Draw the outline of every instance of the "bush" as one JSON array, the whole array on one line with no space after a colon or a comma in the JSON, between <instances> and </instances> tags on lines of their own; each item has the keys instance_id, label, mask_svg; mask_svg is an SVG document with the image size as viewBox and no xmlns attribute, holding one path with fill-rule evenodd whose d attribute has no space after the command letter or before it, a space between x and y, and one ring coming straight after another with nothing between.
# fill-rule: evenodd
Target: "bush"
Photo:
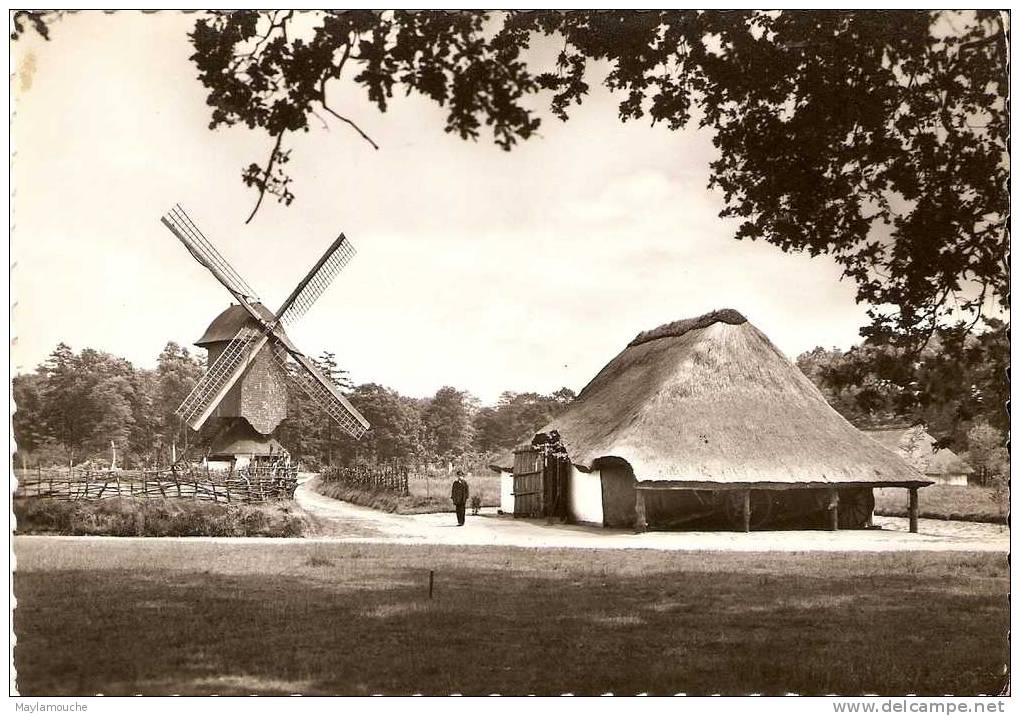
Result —
<instances>
[{"instance_id":1,"label":"bush","mask_svg":"<svg viewBox=\"0 0 1020 716\"><path fill-rule=\"evenodd\" d=\"M446 512L453 512L454 508L452 501L446 496L434 496L428 497L414 494L404 495L391 491L367 489L349 486L341 482L325 481L316 478L310 485L311 489L325 496L382 511L400 514L412 514Z\"/></svg>"},{"instance_id":2,"label":"bush","mask_svg":"<svg viewBox=\"0 0 1020 716\"><path fill-rule=\"evenodd\" d=\"M1003 524L1007 522L1008 508L1008 488L995 489L981 486L934 485L919 489L919 513L922 518L987 522ZM875 514L904 517L908 515L908 491L900 488L879 488L874 491L876 503Z\"/></svg>"},{"instance_id":3,"label":"bush","mask_svg":"<svg viewBox=\"0 0 1020 716\"><path fill-rule=\"evenodd\" d=\"M14 499L14 511L17 522L16 534L44 534L160 537L164 536L285 537L301 536L310 530L312 520L293 503L284 501L259 504L223 504L187 500L122 498L99 500L66 501L43 498L30 497Z\"/></svg>"}]
</instances>

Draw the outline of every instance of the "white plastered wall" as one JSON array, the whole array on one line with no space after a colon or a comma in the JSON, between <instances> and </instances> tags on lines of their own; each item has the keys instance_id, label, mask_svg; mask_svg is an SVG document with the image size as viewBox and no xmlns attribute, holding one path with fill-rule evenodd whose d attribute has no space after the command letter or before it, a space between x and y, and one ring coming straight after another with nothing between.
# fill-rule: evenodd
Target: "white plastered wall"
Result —
<instances>
[{"instance_id":1,"label":"white plastered wall","mask_svg":"<svg viewBox=\"0 0 1020 716\"><path fill-rule=\"evenodd\" d=\"M587 474L571 464L568 489L570 512L571 519L578 522L603 525L602 489L600 472L595 470Z\"/></svg>"},{"instance_id":2,"label":"white plastered wall","mask_svg":"<svg viewBox=\"0 0 1020 716\"><path fill-rule=\"evenodd\" d=\"M500 508L504 513L513 515L514 511L513 478L512 472L500 471Z\"/></svg>"}]
</instances>

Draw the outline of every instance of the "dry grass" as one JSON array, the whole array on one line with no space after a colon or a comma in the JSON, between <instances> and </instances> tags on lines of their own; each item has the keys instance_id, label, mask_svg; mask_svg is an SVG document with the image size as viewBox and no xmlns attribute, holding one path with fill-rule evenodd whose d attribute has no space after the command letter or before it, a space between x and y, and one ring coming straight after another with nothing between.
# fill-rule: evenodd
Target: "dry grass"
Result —
<instances>
[{"instance_id":1,"label":"dry grass","mask_svg":"<svg viewBox=\"0 0 1020 716\"><path fill-rule=\"evenodd\" d=\"M295 537L306 533L312 525L311 518L292 501L284 501L261 504L236 504L227 505L209 502L167 499L117 498L102 500L66 501L31 497L14 499L14 511L17 522L17 534L91 535L162 537L166 536Z\"/></svg>"},{"instance_id":2,"label":"dry grass","mask_svg":"<svg viewBox=\"0 0 1020 716\"><path fill-rule=\"evenodd\" d=\"M19 689L26 695L267 693L350 694L618 693L995 694L1003 687L1008 659L1008 567L1005 555L930 553L888 554L730 554L423 546L419 547L268 541L260 544L111 540L89 546L16 537L16 663ZM434 600L426 595L429 568L436 572Z\"/></svg>"},{"instance_id":3,"label":"dry grass","mask_svg":"<svg viewBox=\"0 0 1020 716\"><path fill-rule=\"evenodd\" d=\"M423 480L411 479L409 483L409 496L383 490L368 490L347 486L341 483L318 480L311 484L311 489L329 497L387 512L402 514L453 512L454 507L450 497L451 480ZM464 477L469 484L469 495L481 495L483 507L500 506L500 492L499 475L492 474L481 476L473 475Z\"/></svg>"},{"instance_id":4,"label":"dry grass","mask_svg":"<svg viewBox=\"0 0 1020 716\"><path fill-rule=\"evenodd\" d=\"M1009 505L1008 494L998 492L992 488L975 486L933 485L919 490L919 509L921 517L950 520L957 520L998 523L1003 524L1007 522ZM876 503L875 514L904 517L908 515L909 496L907 490L883 488L874 490Z\"/></svg>"},{"instance_id":5,"label":"dry grass","mask_svg":"<svg viewBox=\"0 0 1020 716\"><path fill-rule=\"evenodd\" d=\"M480 495L482 499L482 507L498 507L500 503L500 477L495 473L489 472L485 474L466 475L465 479L468 483L470 496ZM414 479L409 482L409 488L412 495L438 498L445 503L443 511L449 511L444 508L451 504L450 497L451 487L454 477L449 478L424 480Z\"/></svg>"}]
</instances>

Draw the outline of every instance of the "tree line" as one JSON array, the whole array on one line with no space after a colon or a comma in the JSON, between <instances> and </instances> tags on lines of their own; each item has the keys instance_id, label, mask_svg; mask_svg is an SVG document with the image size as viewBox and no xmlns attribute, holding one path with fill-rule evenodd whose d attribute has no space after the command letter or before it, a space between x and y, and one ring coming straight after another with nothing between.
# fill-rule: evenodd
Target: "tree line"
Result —
<instances>
[{"instance_id":1,"label":"tree line","mask_svg":"<svg viewBox=\"0 0 1020 716\"><path fill-rule=\"evenodd\" d=\"M923 423L942 447L952 449L974 467L981 479L1007 474L1009 325L991 318L981 333L958 327L940 329L919 353L875 337L845 351L819 347L798 356L796 363L836 410L860 429ZM172 447L200 456L218 428L212 420L197 433L185 427L173 413L204 372L204 361L172 341L160 352L155 369L137 368L125 359L87 347L78 353L62 342L34 372L14 377L13 394L18 408L13 420L18 449L16 460L31 465L109 461L111 442L116 446L121 467L167 462ZM289 390L288 416L276 434L295 458L310 466L388 462L448 462L479 470L499 453L507 453L560 413L576 396L566 387L549 394L505 391L494 405L483 405L470 392L446 385L429 398L414 398L374 382L355 385L327 350L314 362L346 394L373 426L359 441L349 438L299 390Z\"/></svg>"},{"instance_id":2,"label":"tree line","mask_svg":"<svg viewBox=\"0 0 1020 716\"><path fill-rule=\"evenodd\" d=\"M1009 310L1009 131L1008 16L997 10L670 10L651 11L601 10L488 12L231 10L200 13L190 34L193 61L211 113L208 127L241 126L269 133L269 155L244 167L239 178L257 193L250 222L267 196L291 206L296 188L288 169L295 136L334 121L378 149L380 145L335 102L338 92L360 93L384 113L394 93L419 96L436 104L445 120L444 132L475 142L486 132L503 151L540 136L546 112L564 122L598 84L614 93L619 121L648 121L674 131L696 128L711 132L718 153L704 177L725 201L721 215L740 221L734 238L763 240L784 251L829 255L857 287L857 302L870 305L865 335L890 339L917 348L962 313L973 315L973 327L989 306ZM50 40L50 26L64 11L12 12L12 40L31 30ZM543 39L561 48L556 54L529 51Z\"/></svg>"},{"instance_id":3,"label":"tree line","mask_svg":"<svg viewBox=\"0 0 1020 716\"><path fill-rule=\"evenodd\" d=\"M951 449L974 468L977 482L991 482L1008 474L1007 438L1009 431L1009 324L989 317L980 333L960 325L938 329L921 351L913 351L881 338L868 339L846 351L818 347L797 357L797 366L813 381L831 405L858 428L866 429L900 425L924 425L937 442L937 447Z\"/></svg>"},{"instance_id":4,"label":"tree line","mask_svg":"<svg viewBox=\"0 0 1020 716\"><path fill-rule=\"evenodd\" d=\"M88 347L76 353L63 342L33 372L13 378L13 394L17 409L12 421L17 444L16 465L65 465L90 461L107 465L112 458L111 444L116 446L117 464L123 468L167 463L174 449L178 455L201 456L220 428L213 419L195 433L173 413L201 377L205 362L182 346L169 341L159 355L155 369L138 368L123 358ZM575 396L567 387L552 394L504 392L495 404L483 406L470 392L445 385L429 398L414 398L374 382L354 386L331 352L325 351L314 362L350 399L373 426L359 441L346 436L301 390L288 391L288 416L275 433L294 458L309 466L397 461L406 463L447 462L481 470L496 454L508 451L558 414Z\"/></svg>"}]
</instances>

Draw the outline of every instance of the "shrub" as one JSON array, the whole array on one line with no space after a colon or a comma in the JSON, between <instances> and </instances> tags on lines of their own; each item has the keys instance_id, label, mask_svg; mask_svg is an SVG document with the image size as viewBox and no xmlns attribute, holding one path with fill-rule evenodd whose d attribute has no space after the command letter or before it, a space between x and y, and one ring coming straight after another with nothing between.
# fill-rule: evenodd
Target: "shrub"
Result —
<instances>
[{"instance_id":1,"label":"shrub","mask_svg":"<svg viewBox=\"0 0 1020 716\"><path fill-rule=\"evenodd\" d=\"M162 537L167 536L214 536L237 537L245 536L288 537L300 536L311 529L311 518L290 502L273 502L261 504L223 504L187 500L122 498L98 500L65 501L42 498L15 498L14 507L18 534L46 534Z\"/></svg>"}]
</instances>

